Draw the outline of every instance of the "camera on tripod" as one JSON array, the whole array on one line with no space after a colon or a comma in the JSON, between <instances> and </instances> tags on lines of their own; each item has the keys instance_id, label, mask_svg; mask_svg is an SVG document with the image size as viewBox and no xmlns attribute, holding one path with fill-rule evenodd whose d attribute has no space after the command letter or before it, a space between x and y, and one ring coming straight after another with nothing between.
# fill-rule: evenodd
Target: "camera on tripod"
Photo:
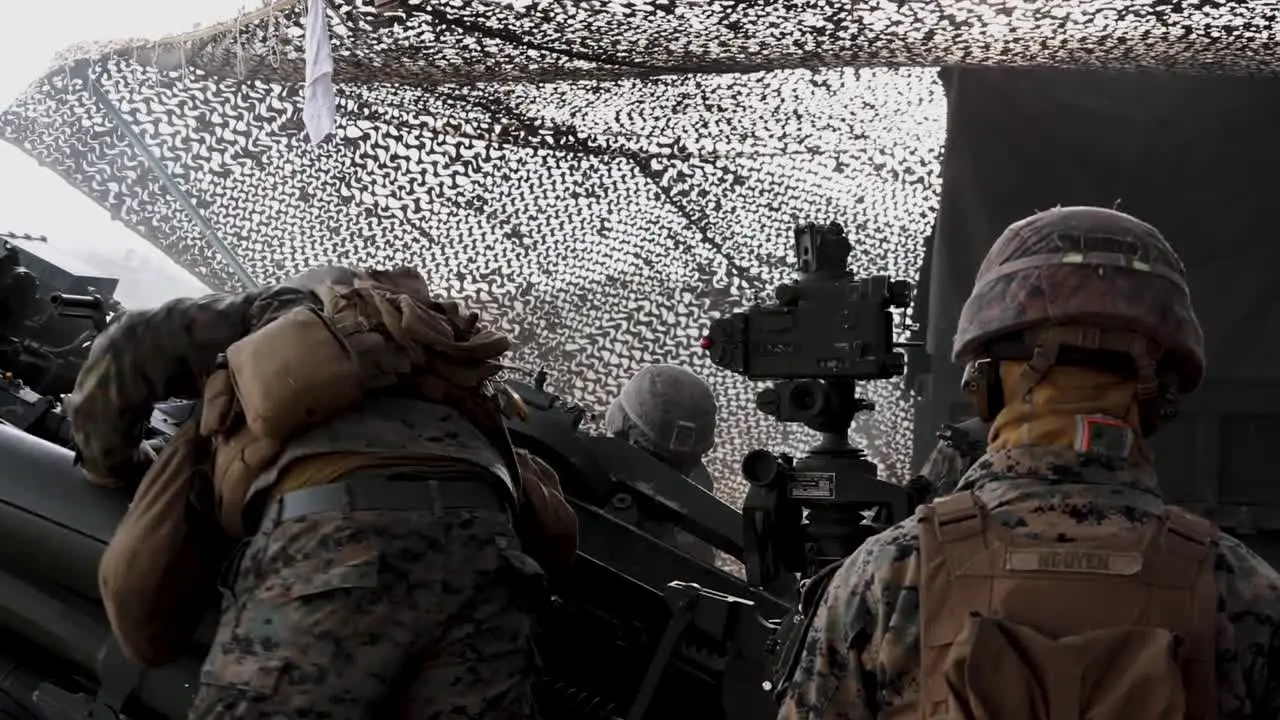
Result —
<instances>
[{"instance_id":1,"label":"camera on tripod","mask_svg":"<svg viewBox=\"0 0 1280 720\"><path fill-rule=\"evenodd\" d=\"M894 309L906 309L912 301L912 284L882 274L858 280L846 268L852 247L841 224L807 224L795 228L796 281L775 288L776 305L757 305L714 321L702 345L715 365L753 380L777 380L758 394L756 409L782 422L799 423L821 434L821 440L798 458L757 448L743 459L742 472L750 484L743 508L745 562L749 584L765 588L786 572L811 578L818 570L851 554L861 543L887 525L907 517L924 497L922 489L880 481L877 468L863 449L851 445L848 432L857 413L874 409L874 404L857 396L857 381L890 379L905 374L905 356L896 349L916 344L894 341Z\"/></svg>"}]
</instances>

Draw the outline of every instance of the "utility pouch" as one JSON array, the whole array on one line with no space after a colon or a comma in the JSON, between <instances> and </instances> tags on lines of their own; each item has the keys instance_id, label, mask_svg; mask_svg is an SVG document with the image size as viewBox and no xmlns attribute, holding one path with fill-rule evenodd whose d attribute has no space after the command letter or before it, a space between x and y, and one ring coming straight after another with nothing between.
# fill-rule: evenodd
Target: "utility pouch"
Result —
<instances>
[{"instance_id":1,"label":"utility pouch","mask_svg":"<svg viewBox=\"0 0 1280 720\"><path fill-rule=\"evenodd\" d=\"M365 384L360 364L350 345L321 312L309 306L295 308L253 333L232 344L227 350L228 368L246 424L254 434L267 439L286 440L317 423L337 415L356 405L363 396Z\"/></svg>"}]
</instances>

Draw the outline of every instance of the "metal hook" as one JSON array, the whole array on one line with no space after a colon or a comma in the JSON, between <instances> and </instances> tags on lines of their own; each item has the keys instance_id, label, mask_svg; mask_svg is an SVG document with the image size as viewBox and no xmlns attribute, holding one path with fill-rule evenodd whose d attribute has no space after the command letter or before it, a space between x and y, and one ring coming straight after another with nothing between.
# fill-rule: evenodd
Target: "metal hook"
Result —
<instances>
[{"instance_id":1,"label":"metal hook","mask_svg":"<svg viewBox=\"0 0 1280 720\"><path fill-rule=\"evenodd\" d=\"M152 57L150 65L150 71L153 75L154 82L152 90L157 92L162 89L161 80L161 74L157 65L159 53L159 43L153 41L151 45L152 53Z\"/></svg>"},{"instance_id":2,"label":"metal hook","mask_svg":"<svg viewBox=\"0 0 1280 720\"><path fill-rule=\"evenodd\" d=\"M242 4L239 9L235 22L234 33L236 65L236 71L238 79L243 80L245 76L244 50L241 29L245 12L245 6Z\"/></svg>"},{"instance_id":3,"label":"metal hook","mask_svg":"<svg viewBox=\"0 0 1280 720\"><path fill-rule=\"evenodd\" d=\"M275 3L272 2L269 9L269 13L271 38L271 52L270 61L273 69L279 69L281 62L281 53L280 49L281 41L280 25Z\"/></svg>"}]
</instances>

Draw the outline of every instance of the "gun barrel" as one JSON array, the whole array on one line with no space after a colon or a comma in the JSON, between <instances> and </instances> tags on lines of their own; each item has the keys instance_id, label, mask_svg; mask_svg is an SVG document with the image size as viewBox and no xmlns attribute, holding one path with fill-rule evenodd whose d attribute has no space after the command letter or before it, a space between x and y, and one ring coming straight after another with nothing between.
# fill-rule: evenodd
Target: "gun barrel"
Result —
<instances>
[{"instance_id":1,"label":"gun barrel","mask_svg":"<svg viewBox=\"0 0 1280 720\"><path fill-rule=\"evenodd\" d=\"M50 302L59 312L77 310L95 312L104 312L106 308L105 303L101 297L96 295L80 295L61 293L52 293L49 298Z\"/></svg>"}]
</instances>

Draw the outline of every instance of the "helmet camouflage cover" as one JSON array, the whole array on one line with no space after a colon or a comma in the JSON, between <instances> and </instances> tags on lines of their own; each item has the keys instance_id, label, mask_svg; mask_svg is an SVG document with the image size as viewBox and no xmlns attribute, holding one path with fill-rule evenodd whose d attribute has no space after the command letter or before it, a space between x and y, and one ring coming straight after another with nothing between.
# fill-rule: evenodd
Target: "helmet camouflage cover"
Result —
<instances>
[{"instance_id":1,"label":"helmet camouflage cover","mask_svg":"<svg viewBox=\"0 0 1280 720\"><path fill-rule=\"evenodd\" d=\"M714 394L705 381L687 368L669 364L658 364L644 367L628 382L606 412L605 431L612 436L624 431L627 425L633 425L635 432L631 441L663 457L700 458L714 446L718 410Z\"/></svg>"},{"instance_id":2,"label":"helmet camouflage cover","mask_svg":"<svg viewBox=\"0 0 1280 720\"><path fill-rule=\"evenodd\" d=\"M1177 376L1180 394L1190 392L1201 384L1205 370L1203 331L1192 307L1183 263L1157 229L1123 212L1093 207L1061 207L1034 214L1009 226L991 247L978 271L973 290L962 310L953 344L953 360L961 364L980 357L987 343L1035 328L1052 325L1088 326L1104 330L1136 333L1159 345L1160 356Z\"/></svg>"}]
</instances>

